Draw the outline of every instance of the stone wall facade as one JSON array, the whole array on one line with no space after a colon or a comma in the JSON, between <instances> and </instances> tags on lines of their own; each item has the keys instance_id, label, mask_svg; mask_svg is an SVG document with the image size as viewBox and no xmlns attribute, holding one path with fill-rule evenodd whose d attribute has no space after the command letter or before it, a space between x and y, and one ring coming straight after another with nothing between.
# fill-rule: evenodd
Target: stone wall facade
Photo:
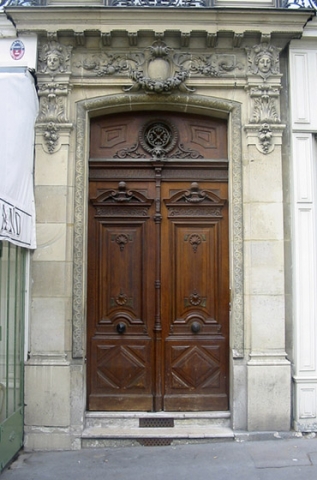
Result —
<instances>
[{"instance_id":1,"label":"stone wall facade","mask_svg":"<svg viewBox=\"0 0 317 480\"><path fill-rule=\"evenodd\" d=\"M32 306L30 328L29 358L26 364L25 431L27 449L80 448L86 408L86 333L87 189L90 117L125 112L154 110L196 113L228 120L230 233L230 282L231 286L230 349L230 409L233 430L254 431L288 431L291 427L291 372L292 346L286 332L288 324L285 279L289 257L284 228L286 207L284 185L289 176L288 164L289 146L286 141L289 117L286 96L281 92L287 71L285 51L290 40L301 35L309 13L300 11L256 10L162 10L160 19L154 10L94 9L55 8L37 10L10 11L19 31L32 31L38 34L38 80L40 111L36 128L35 175L38 247L32 257ZM166 58L169 71L163 77L159 72ZM149 58L161 60L154 69L149 67Z\"/></svg>"}]
</instances>

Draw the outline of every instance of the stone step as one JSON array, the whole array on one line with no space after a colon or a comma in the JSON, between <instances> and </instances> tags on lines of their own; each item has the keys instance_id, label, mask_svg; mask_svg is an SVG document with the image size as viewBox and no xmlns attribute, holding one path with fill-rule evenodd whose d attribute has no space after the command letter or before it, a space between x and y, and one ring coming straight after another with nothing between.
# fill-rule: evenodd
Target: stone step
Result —
<instances>
[{"instance_id":1,"label":"stone step","mask_svg":"<svg viewBox=\"0 0 317 480\"><path fill-rule=\"evenodd\" d=\"M212 441L231 440L235 437L230 427L230 412L147 412L86 412L85 419L85 428L82 434L82 448L144 445L153 446L186 443L204 443Z\"/></svg>"},{"instance_id":2,"label":"stone step","mask_svg":"<svg viewBox=\"0 0 317 480\"><path fill-rule=\"evenodd\" d=\"M204 426L185 425L172 428L140 428L91 427L85 428L82 434L82 448L136 445L152 446L169 445L173 445L183 443L205 443L213 441L229 440L233 440L234 436L233 432L230 428L210 425L208 427Z\"/></svg>"},{"instance_id":3,"label":"stone step","mask_svg":"<svg viewBox=\"0 0 317 480\"><path fill-rule=\"evenodd\" d=\"M163 426L168 426L169 421L172 420L175 427L187 425L207 427L211 426L226 427L230 428L230 412L223 412L138 412L86 412L85 417L85 428L96 427L105 428L109 427L122 428L140 428L140 422L146 422L158 427Z\"/></svg>"}]
</instances>

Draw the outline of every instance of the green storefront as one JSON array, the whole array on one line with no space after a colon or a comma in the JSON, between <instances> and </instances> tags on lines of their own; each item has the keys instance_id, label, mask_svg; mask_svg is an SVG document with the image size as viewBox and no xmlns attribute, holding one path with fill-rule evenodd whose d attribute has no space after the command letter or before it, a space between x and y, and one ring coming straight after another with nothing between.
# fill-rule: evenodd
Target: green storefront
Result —
<instances>
[{"instance_id":1,"label":"green storefront","mask_svg":"<svg viewBox=\"0 0 317 480\"><path fill-rule=\"evenodd\" d=\"M26 249L12 244L6 241L0 241L0 248L0 472L19 450L23 444L23 384L24 354L24 323L26 307L26 263L28 253Z\"/></svg>"}]
</instances>

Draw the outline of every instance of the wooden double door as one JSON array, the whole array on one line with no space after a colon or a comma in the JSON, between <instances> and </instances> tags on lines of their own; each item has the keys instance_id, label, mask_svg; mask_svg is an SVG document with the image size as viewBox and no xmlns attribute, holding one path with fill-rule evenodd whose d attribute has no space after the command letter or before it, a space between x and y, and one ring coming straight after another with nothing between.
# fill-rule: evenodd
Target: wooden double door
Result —
<instances>
[{"instance_id":1,"label":"wooden double door","mask_svg":"<svg viewBox=\"0 0 317 480\"><path fill-rule=\"evenodd\" d=\"M153 112L146 114L106 117L92 121L89 187L88 296L87 302L88 312L87 358L88 368L88 409L93 410L182 411L228 410L228 332L229 314L228 209L226 135L226 123L202 117Z\"/></svg>"}]
</instances>

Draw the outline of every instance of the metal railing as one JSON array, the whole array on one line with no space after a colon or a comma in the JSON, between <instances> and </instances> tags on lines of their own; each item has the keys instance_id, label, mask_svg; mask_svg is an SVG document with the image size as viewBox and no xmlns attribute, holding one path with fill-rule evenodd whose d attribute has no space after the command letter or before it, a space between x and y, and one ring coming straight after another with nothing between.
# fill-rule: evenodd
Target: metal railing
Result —
<instances>
[{"instance_id":1,"label":"metal railing","mask_svg":"<svg viewBox=\"0 0 317 480\"><path fill-rule=\"evenodd\" d=\"M291 8L295 9L310 8L317 9L317 0L264 0L262 1L242 0L239 5L235 0L234 2L223 0L103 0L103 6L110 8L121 7L158 8L204 8L227 7L243 7L254 8L258 7L271 8ZM30 7L57 6L56 2L49 0L0 0L0 9L6 7ZM77 5L84 6L85 4L79 0ZM64 6L70 6L69 2L65 0ZM71 5L77 6L72 0ZM93 6L90 2L88 5ZM95 6L100 6L99 4Z\"/></svg>"}]
</instances>

